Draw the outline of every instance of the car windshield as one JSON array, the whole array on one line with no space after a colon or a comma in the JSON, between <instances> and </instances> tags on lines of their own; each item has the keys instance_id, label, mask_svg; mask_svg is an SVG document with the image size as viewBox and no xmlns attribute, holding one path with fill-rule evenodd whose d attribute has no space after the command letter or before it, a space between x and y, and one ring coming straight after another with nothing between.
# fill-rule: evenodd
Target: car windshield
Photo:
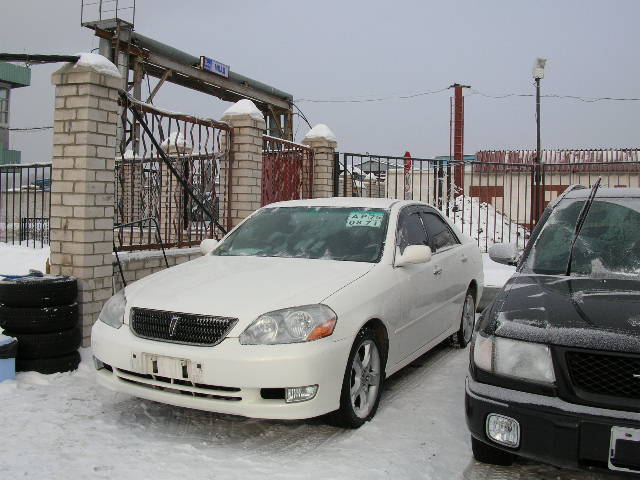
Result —
<instances>
[{"instance_id":1,"label":"car windshield","mask_svg":"<svg viewBox=\"0 0 640 480\"><path fill-rule=\"evenodd\" d=\"M214 251L213 255L226 256L255 256L323 259L362 262L378 262L382 254L388 221L388 211L380 209L359 208L303 207L262 208L235 231Z\"/></svg>"},{"instance_id":2,"label":"car windshield","mask_svg":"<svg viewBox=\"0 0 640 480\"><path fill-rule=\"evenodd\" d=\"M590 210L576 242L570 270L572 274L605 277L612 275L640 275L640 198L596 198ZM549 274L565 274L570 248L578 216L586 200L562 199L550 215L525 262L524 268L534 273Z\"/></svg>"}]
</instances>

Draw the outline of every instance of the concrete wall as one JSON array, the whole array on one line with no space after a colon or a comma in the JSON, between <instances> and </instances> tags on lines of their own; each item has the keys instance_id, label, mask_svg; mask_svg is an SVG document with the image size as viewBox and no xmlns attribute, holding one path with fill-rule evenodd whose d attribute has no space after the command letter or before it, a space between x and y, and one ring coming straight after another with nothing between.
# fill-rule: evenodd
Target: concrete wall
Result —
<instances>
[{"instance_id":1,"label":"concrete wall","mask_svg":"<svg viewBox=\"0 0 640 480\"><path fill-rule=\"evenodd\" d=\"M118 255L125 280L129 284L158 271L166 269L166 264L161 250L153 250L151 251L119 252ZM198 246L193 248L175 249L166 250L167 261L170 267L198 258L202 255ZM113 258L114 280L116 290L123 288L120 272L117 263L116 258L114 253Z\"/></svg>"}]
</instances>

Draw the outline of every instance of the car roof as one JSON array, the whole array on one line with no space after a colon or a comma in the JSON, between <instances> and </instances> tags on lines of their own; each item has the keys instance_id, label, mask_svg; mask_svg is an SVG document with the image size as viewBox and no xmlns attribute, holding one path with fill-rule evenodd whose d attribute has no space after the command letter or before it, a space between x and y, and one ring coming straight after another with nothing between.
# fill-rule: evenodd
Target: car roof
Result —
<instances>
[{"instance_id":1,"label":"car roof","mask_svg":"<svg viewBox=\"0 0 640 480\"><path fill-rule=\"evenodd\" d=\"M295 200L272 203L264 207L267 208L294 207L359 207L357 208L366 207L373 208L388 209L397 203L405 203L407 204L418 203L413 201L400 201L396 199L382 198L356 197L331 197L327 198L319 198L303 200Z\"/></svg>"},{"instance_id":2,"label":"car roof","mask_svg":"<svg viewBox=\"0 0 640 480\"><path fill-rule=\"evenodd\" d=\"M599 188L596 195L596 198L606 198L635 197L640 198L640 188L628 188ZM579 189L574 189L567 193L564 198L575 199L587 198L591 192L591 188L577 188Z\"/></svg>"}]
</instances>

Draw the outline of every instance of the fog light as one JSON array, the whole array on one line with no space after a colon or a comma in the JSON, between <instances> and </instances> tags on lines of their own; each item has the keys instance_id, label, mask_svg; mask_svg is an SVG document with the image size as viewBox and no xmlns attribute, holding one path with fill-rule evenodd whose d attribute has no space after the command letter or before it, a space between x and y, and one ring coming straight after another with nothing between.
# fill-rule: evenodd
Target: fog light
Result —
<instances>
[{"instance_id":1,"label":"fog light","mask_svg":"<svg viewBox=\"0 0 640 480\"><path fill-rule=\"evenodd\" d=\"M519 447L520 437L520 429L519 424L515 419L501 415L495 414L491 414L487 416L486 425L486 433L489 438L497 443L508 447L515 448Z\"/></svg>"},{"instance_id":2,"label":"fog light","mask_svg":"<svg viewBox=\"0 0 640 480\"><path fill-rule=\"evenodd\" d=\"M318 389L318 385L312 385L310 386L298 387L294 387L286 388L285 395L286 403L293 403L302 402L310 400L314 398L316 394Z\"/></svg>"}]
</instances>

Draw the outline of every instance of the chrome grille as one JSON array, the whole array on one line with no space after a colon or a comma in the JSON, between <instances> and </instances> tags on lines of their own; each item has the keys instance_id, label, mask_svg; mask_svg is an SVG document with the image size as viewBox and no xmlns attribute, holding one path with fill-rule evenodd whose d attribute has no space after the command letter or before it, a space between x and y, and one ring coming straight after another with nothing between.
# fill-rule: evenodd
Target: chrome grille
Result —
<instances>
[{"instance_id":1,"label":"chrome grille","mask_svg":"<svg viewBox=\"0 0 640 480\"><path fill-rule=\"evenodd\" d=\"M237 318L222 317L139 308L134 307L131 311L130 322L130 328L135 335L144 338L166 342L202 346L213 346L222 341L237 322Z\"/></svg>"}]
</instances>

